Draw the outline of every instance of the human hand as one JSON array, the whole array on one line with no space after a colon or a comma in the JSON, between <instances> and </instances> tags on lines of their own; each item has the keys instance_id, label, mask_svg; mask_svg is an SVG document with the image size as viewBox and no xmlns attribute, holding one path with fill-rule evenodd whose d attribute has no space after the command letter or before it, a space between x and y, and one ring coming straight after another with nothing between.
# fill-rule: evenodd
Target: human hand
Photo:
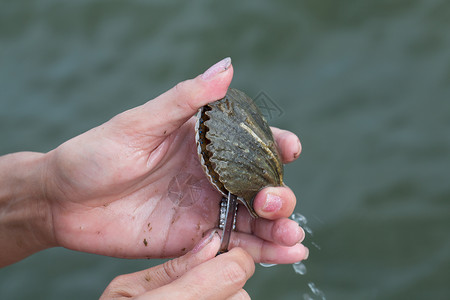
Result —
<instances>
[{"instance_id":1,"label":"human hand","mask_svg":"<svg viewBox=\"0 0 450 300\"><path fill-rule=\"evenodd\" d=\"M70 140L45 155L45 195L50 207L52 218L54 244L76 250L119 257L156 258L179 256L193 247L206 231L218 225L218 204L221 196L209 183L199 163L194 138L194 115L201 106L221 98L225 95L232 78L233 70L230 59L225 59L194 79L182 82L167 92L143 105L120 114L104 124ZM293 221L288 219L295 206L295 196L288 187L265 188L255 198L254 209L262 218L252 219L243 208L238 214L238 232L232 234L230 246L243 248L250 253L257 262L290 263L306 258L308 249L299 243L304 238L304 231ZM298 157L301 149L300 142L294 134L277 129L272 129L285 164Z\"/></svg>"},{"instance_id":2,"label":"human hand","mask_svg":"<svg viewBox=\"0 0 450 300\"><path fill-rule=\"evenodd\" d=\"M220 245L220 239L217 232L213 231L203 239L189 252L183 256L166 262L161 265L145 270L116 277L108 286L100 298L102 300L123 298L134 299L250 299L243 287L246 281L253 275L255 267L252 257L241 248L235 248L227 253L215 257Z\"/></svg>"}]
</instances>

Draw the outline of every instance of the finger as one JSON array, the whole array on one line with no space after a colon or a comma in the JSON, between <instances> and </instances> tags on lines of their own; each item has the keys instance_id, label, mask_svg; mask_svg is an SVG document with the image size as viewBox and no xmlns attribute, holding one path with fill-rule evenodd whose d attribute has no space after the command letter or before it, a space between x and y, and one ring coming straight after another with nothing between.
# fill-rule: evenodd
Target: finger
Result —
<instances>
[{"instance_id":1,"label":"finger","mask_svg":"<svg viewBox=\"0 0 450 300\"><path fill-rule=\"evenodd\" d=\"M256 263L260 263L291 264L308 258L309 252L308 248L303 245L298 243L291 247L283 246L267 241L253 235L240 232L233 232L231 238L229 247L232 248L237 247L241 247L251 255Z\"/></svg>"},{"instance_id":2,"label":"finger","mask_svg":"<svg viewBox=\"0 0 450 300\"><path fill-rule=\"evenodd\" d=\"M253 234L263 240L271 242L283 246L292 246L303 241L305 237L305 231L294 221L287 218L283 218L272 221L262 218L252 219L254 218L246 218L250 222L246 222L240 219L237 220L238 227L238 231L241 232Z\"/></svg>"},{"instance_id":3,"label":"finger","mask_svg":"<svg viewBox=\"0 0 450 300\"><path fill-rule=\"evenodd\" d=\"M252 257L246 252L238 247L228 252L197 266L178 279L169 284L155 290L146 293L142 299L153 299L152 297L164 296L164 299L227 299L240 291L248 279L253 275L255 267Z\"/></svg>"},{"instance_id":4,"label":"finger","mask_svg":"<svg viewBox=\"0 0 450 300\"><path fill-rule=\"evenodd\" d=\"M124 295L135 296L150 290L156 289L172 282L183 275L190 270L210 259L214 258L220 246L220 238L215 230L203 239L189 252L183 256L166 262L163 264L141 271L116 277L107 288L101 298L108 299L109 296L119 293Z\"/></svg>"},{"instance_id":5,"label":"finger","mask_svg":"<svg viewBox=\"0 0 450 300\"><path fill-rule=\"evenodd\" d=\"M288 218L282 218L273 220L269 220L264 218L252 218L248 212L244 209L238 211L237 222L237 231L252 234L264 240L283 246L292 246L303 241L305 237L305 232L298 224L298 223Z\"/></svg>"},{"instance_id":6,"label":"finger","mask_svg":"<svg viewBox=\"0 0 450 300\"><path fill-rule=\"evenodd\" d=\"M241 289L235 294L228 298L227 300L247 300L251 299L247 292L243 289Z\"/></svg>"},{"instance_id":7,"label":"finger","mask_svg":"<svg viewBox=\"0 0 450 300\"><path fill-rule=\"evenodd\" d=\"M297 159L301 153L302 147L299 138L292 132L276 128L277 127L271 127L275 140L279 148L283 163L289 163Z\"/></svg>"},{"instance_id":8,"label":"finger","mask_svg":"<svg viewBox=\"0 0 450 300\"><path fill-rule=\"evenodd\" d=\"M258 237L264 240L269 241L282 246L292 246L303 241L305 237L305 233L303 229L294 221L287 218L284 218L273 221L268 220L259 218L254 222L253 234Z\"/></svg>"},{"instance_id":9,"label":"finger","mask_svg":"<svg viewBox=\"0 0 450 300\"><path fill-rule=\"evenodd\" d=\"M266 219L273 220L285 217L289 217L293 212L295 208L296 202L296 198L294 194L290 188L286 187L269 187L265 188L258 193L254 199L253 206L257 214L261 217Z\"/></svg>"},{"instance_id":10,"label":"finger","mask_svg":"<svg viewBox=\"0 0 450 300\"><path fill-rule=\"evenodd\" d=\"M122 123L122 127L133 128L133 130L147 135L156 136L166 136L178 128L194 115L201 106L224 97L233 76L233 69L230 58L226 58L211 67L201 75L195 78L178 83L175 87L143 105L130 110L115 117Z\"/></svg>"}]
</instances>

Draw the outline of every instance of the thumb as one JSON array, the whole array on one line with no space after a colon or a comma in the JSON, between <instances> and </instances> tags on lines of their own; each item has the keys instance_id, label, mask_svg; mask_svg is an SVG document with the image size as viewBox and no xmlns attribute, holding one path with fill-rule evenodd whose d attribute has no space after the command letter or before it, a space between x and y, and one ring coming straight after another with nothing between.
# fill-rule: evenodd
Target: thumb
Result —
<instances>
[{"instance_id":1,"label":"thumb","mask_svg":"<svg viewBox=\"0 0 450 300\"><path fill-rule=\"evenodd\" d=\"M186 272L208 260L214 258L220 246L220 238L215 229L210 234L203 239L189 252L181 257L170 260L160 265L144 270L129 274L121 275L115 278L107 287L100 299L109 299L114 295L119 295L131 297L140 295L148 291L161 287L170 283L185 274Z\"/></svg>"},{"instance_id":2,"label":"thumb","mask_svg":"<svg viewBox=\"0 0 450 300\"><path fill-rule=\"evenodd\" d=\"M121 120L126 120L126 123L133 123L131 124L121 124L127 126L132 126L133 130L154 136L165 136L177 129L196 113L200 107L208 103L215 101L224 97L231 82L233 75L233 68L231 64L231 60L229 57L224 59L212 66L202 74L193 79L187 80L179 83L174 87L161 95L141 106L135 108L124 113L127 116L122 116Z\"/></svg>"}]
</instances>

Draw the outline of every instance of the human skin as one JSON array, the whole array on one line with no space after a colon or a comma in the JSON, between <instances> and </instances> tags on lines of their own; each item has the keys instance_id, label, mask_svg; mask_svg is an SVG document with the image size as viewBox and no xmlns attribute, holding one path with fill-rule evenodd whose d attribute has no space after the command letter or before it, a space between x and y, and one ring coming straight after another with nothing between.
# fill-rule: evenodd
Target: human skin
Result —
<instances>
[{"instance_id":1,"label":"human skin","mask_svg":"<svg viewBox=\"0 0 450 300\"><path fill-rule=\"evenodd\" d=\"M0 266L6 266L43 249L59 246L74 250L118 257L137 258L163 258L180 256L193 248L209 229L216 227L218 222L218 204L221 196L209 183L198 161L194 138L194 115L201 106L221 98L225 95L233 75L231 61L225 59L195 78L180 83L170 90L143 105L121 113L107 122L68 141L48 153L21 152L0 157ZM305 233L294 221L288 219L295 206L295 194L287 187L270 187L262 190L254 199L254 208L260 218L254 219L243 209L239 210L237 232L232 234L230 248L240 247L250 254L255 262L280 263L292 263L308 257L308 250L300 243ZM297 159L301 149L300 142L294 134L273 127L273 132L285 164Z\"/></svg>"},{"instance_id":2,"label":"human skin","mask_svg":"<svg viewBox=\"0 0 450 300\"><path fill-rule=\"evenodd\" d=\"M234 248L228 252L215 257L220 245L220 237L214 230L203 239L188 253L178 258L166 262L152 268L116 277L108 286L99 300L114 299L189 299L197 300L208 299L251 299L243 287L246 281L254 274L255 266L252 257L241 248Z\"/></svg>"}]
</instances>

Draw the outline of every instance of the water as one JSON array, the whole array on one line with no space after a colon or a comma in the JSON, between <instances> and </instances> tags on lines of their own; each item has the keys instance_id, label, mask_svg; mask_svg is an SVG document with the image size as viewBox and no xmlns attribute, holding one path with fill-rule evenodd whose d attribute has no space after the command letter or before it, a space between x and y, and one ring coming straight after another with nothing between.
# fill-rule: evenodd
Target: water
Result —
<instances>
[{"instance_id":1,"label":"water","mask_svg":"<svg viewBox=\"0 0 450 300\"><path fill-rule=\"evenodd\" d=\"M296 273L300 275L305 275L307 271L307 269L304 263L300 262L297 262L293 264L293 268Z\"/></svg>"},{"instance_id":2,"label":"water","mask_svg":"<svg viewBox=\"0 0 450 300\"><path fill-rule=\"evenodd\" d=\"M303 299L308 300L320 299L321 300L326 300L325 293L316 287L315 282L308 282L307 285L312 292L312 296L308 293L303 293ZM296 222L305 229L306 237L307 238L313 237L313 232L311 228L306 225L308 222L307 218L303 215L295 211L290 218ZM296 274L303 275L307 275L307 267L303 261L299 261L292 264L293 269ZM267 268L277 266L277 264L260 263L260 266ZM318 250L322 249L317 244L311 241L311 244L315 246Z\"/></svg>"},{"instance_id":3,"label":"water","mask_svg":"<svg viewBox=\"0 0 450 300\"><path fill-rule=\"evenodd\" d=\"M314 229L314 236L304 240L310 251L305 277L297 275L290 265L258 269L245 288L254 299L302 299L305 294L317 298L308 285L310 281L330 299L450 299L449 277L450 243L447 232L450 227L450 30L450 2L442 0L389 1L385 0L356 1L306 0L218 2L214 1L75 1L64 3L53 0L24 2L3 0L0 4L0 154L23 150L48 151L69 138L103 122L120 112L154 97L180 81L197 75L208 66L226 56L232 56L235 70L232 86L256 96L262 91L283 110L269 121L272 125L292 130L301 137L304 152L298 162L286 167L286 183L297 195L297 211L308 217L308 227ZM62 249L53 249L36 254L15 265L0 270L0 299L95 299L116 275L146 268L159 262L143 260L123 260L78 253Z\"/></svg>"},{"instance_id":4,"label":"water","mask_svg":"<svg viewBox=\"0 0 450 300\"><path fill-rule=\"evenodd\" d=\"M318 289L314 283L310 282L309 284L308 282L308 287L309 287L312 293L317 299L326 300L326 298L323 292L319 289ZM310 296L307 294L306 294L303 296L307 295L308 299L314 299L314 298Z\"/></svg>"},{"instance_id":5,"label":"water","mask_svg":"<svg viewBox=\"0 0 450 300\"><path fill-rule=\"evenodd\" d=\"M307 225L308 221L306 217L299 213L295 213L291 216L291 220L292 219L295 221L304 229L305 233L306 233L312 236L313 234L313 232L311 228Z\"/></svg>"}]
</instances>

